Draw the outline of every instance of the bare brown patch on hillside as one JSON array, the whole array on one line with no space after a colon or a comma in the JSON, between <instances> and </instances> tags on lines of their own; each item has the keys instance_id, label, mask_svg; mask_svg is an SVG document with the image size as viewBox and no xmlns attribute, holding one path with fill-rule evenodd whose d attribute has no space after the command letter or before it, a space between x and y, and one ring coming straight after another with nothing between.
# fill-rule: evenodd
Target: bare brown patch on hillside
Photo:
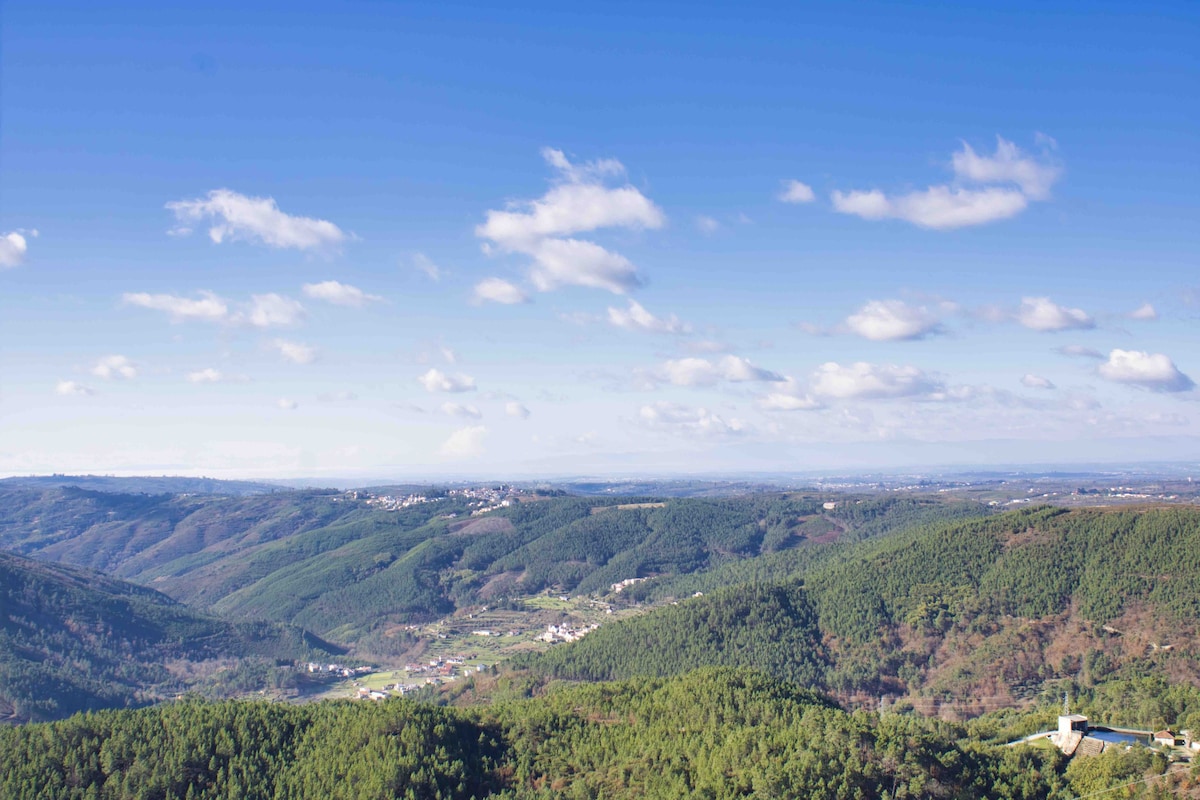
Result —
<instances>
[{"instance_id":1,"label":"bare brown patch on hillside","mask_svg":"<svg viewBox=\"0 0 1200 800\"><path fill-rule=\"evenodd\" d=\"M1055 540L1056 536L1053 532L1031 527L1023 531L1010 535L1003 543L1003 550L1007 551L1025 546L1050 543Z\"/></svg>"},{"instance_id":2,"label":"bare brown patch on hillside","mask_svg":"<svg viewBox=\"0 0 1200 800\"><path fill-rule=\"evenodd\" d=\"M479 589L478 594L481 599L488 600L496 596L507 593L524 579L525 572L513 570L500 573L492 577Z\"/></svg>"},{"instance_id":3,"label":"bare brown patch on hillside","mask_svg":"<svg viewBox=\"0 0 1200 800\"><path fill-rule=\"evenodd\" d=\"M515 529L511 521L505 517L490 516L474 519L464 520L451 524L448 528L448 532L469 535L506 533Z\"/></svg>"}]
</instances>

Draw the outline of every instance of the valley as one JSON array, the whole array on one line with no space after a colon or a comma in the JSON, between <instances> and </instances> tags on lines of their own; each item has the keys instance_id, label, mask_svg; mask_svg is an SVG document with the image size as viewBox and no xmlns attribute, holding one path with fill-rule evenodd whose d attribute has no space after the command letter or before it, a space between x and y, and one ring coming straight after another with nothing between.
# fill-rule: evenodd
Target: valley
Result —
<instances>
[{"instance_id":1,"label":"valley","mask_svg":"<svg viewBox=\"0 0 1200 800\"><path fill-rule=\"evenodd\" d=\"M925 786L978 778L970 770L1039 770L1025 797L1053 797L1084 768L1053 750L1017 757L994 748L1049 727L1062 700L1108 724L1147 729L1200 730L1200 509L1178 504L1073 507L1072 503L1005 510L949 492L764 492L702 497L574 495L546 488L379 487L371 490L295 490L250 494L124 494L57 486L0 488L5 654L0 662L0 705L9 723L61 719L77 711L152 706L139 714L225 714L210 703L224 697L275 704L249 713L275 737L333 714L385 727L444 708L442 724L475 726L494 750L462 775L497 792L584 785L615 792L671 791L629 762L599 768L563 754L528 773L527 726L555 707L549 739L598 736L646 692L725 691L734 685L801 687L818 704L861 721L881 737L900 719L911 735L973 742L972 767L913 766ZM1191 785L1178 750L1122 762L1132 775L1155 769L1175 788ZM283 722L275 706L323 707L342 699L361 711L299 711L304 722ZM860 763L838 785L879 779ZM575 719L560 703L593 709ZM117 736L133 718L111 717ZM228 786L229 772L211 777L212 786Z\"/></svg>"}]
</instances>

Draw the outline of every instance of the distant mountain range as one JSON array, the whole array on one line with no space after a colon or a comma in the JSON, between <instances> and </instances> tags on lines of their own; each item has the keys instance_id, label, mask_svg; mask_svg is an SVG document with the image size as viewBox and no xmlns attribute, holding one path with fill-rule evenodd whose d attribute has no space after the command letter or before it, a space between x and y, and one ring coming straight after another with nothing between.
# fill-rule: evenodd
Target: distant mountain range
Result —
<instances>
[{"instance_id":1,"label":"distant mountain range","mask_svg":"<svg viewBox=\"0 0 1200 800\"><path fill-rule=\"evenodd\" d=\"M124 477L85 475L47 475L43 476L13 477L0 479L0 488L36 488L73 487L104 492L138 494L212 494L241 496L283 491L288 488L280 484L235 480L167 476L157 477L146 476Z\"/></svg>"}]
</instances>

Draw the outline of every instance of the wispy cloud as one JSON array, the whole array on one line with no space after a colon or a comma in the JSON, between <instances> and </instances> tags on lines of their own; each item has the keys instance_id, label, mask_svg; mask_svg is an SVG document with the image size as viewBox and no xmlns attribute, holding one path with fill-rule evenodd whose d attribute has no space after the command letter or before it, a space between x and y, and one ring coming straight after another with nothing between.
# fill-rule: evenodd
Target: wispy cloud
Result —
<instances>
[{"instance_id":1,"label":"wispy cloud","mask_svg":"<svg viewBox=\"0 0 1200 800\"><path fill-rule=\"evenodd\" d=\"M1016 313L1016 320L1023 326L1032 330L1043 332L1056 332L1066 330L1090 329L1096 327L1093 318L1081 309L1062 306L1055 303L1046 297L1024 297Z\"/></svg>"},{"instance_id":2,"label":"wispy cloud","mask_svg":"<svg viewBox=\"0 0 1200 800\"><path fill-rule=\"evenodd\" d=\"M244 321L257 328L282 327L295 325L304 318L305 309L299 302L291 298L274 293L253 295L249 309L245 314L232 318L236 322Z\"/></svg>"},{"instance_id":3,"label":"wispy cloud","mask_svg":"<svg viewBox=\"0 0 1200 800\"><path fill-rule=\"evenodd\" d=\"M446 270L435 263L432 259L421 253L417 253L413 255L412 260L414 267L436 283L448 274Z\"/></svg>"},{"instance_id":4,"label":"wispy cloud","mask_svg":"<svg viewBox=\"0 0 1200 800\"><path fill-rule=\"evenodd\" d=\"M133 379L137 374L136 367L126 356L115 354L100 358L90 371L97 377L107 380Z\"/></svg>"},{"instance_id":5,"label":"wispy cloud","mask_svg":"<svg viewBox=\"0 0 1200 800\"><path fill-rule=\"evenodd\" d=\"M305 296L342 306L359 308L370 302L382 301L382 297L366 293L357 287L334 280L327 280L318 283L304 284L302 290Z\"/></svg>"},{"instance_id":6,"label":"wispy cloud","mask_svg":"<svg viewBox=\"0 0 1200 800\"><path fill-rule=\"evenodd\" d=\"M528 419L531 414L530 410L521 403L514 401L506 402L505 409L505 413L509 416L521 419Z\"/></svg>"},{"instance_id":7,"label":"wispy cloud","mask_svg":"<svg viewBox=\"0 0 1200 800\"><path fill-rule=\"evenodd\" d=\"M1097 350L1081 345L1074 344L1070 345L1066 345L1053 349L1056 353L1072 358L1105 359L1104 354Z\"/></svg>"},{"instance_id":8,"label":"wispy cloud","mask_svg":"<svg viewBox=\"0 0 1200 800\"><path fill-rule=\"evenodd\" d=\"M643 405L639 411L638 420L641 425L649 428L688 436L717 437L743 434L748 430L748 424L737 418L725 418L705 408L691 408L677 403L661 401L651 404Z\"/></svg>"},{"instance_id":9,"label":"wispy cloud","mask_svg":"<svg viewBox=\"0 0 1200 800\"><path fill-rule=\"evenodd\" d=\"M781 375L754 365L746 359L733 355L727 355L717 360L693 357L665 361L653 374L647 376L652 383L669 383L673 385L687 387L711 387L723 382L773 382L785 380Z\"/></svg>"},{"instance_id":10,"label":"wispy cloud","mask_svg":"<svg viewBox=\"0 0 1200 800\"><path fill-rule=\"evenodd\" d=\"M822 403L813 397L811 393L796 380L789 378L781 384L759 398L760 407L768 411L791 411L812 410L822 408Z\"/></svg>"},{"instance_id":11,"label":"wispy cloud","mask_svg":"<svg viewBox=\"0 0 1200 800\"><path fill-rule=\"evenodd\" d=\"M446 458L457 459L473 458L482 455L484 451L484 441L488 432L487 426L479 425L464 427L454 431L439 448L439 455Z\"/></svg>"},{"instance_id":12,"label":"wispy cloud","mask_svg":"<svg viewBox=\"0 0 1200 800\"><path fill-rule=\"evenodd\" d=\"M226 300L211 291L199 291L197 298L170 294L126 293L121 296L124 304L167 313L172 322L197 321L251 326L261 328L292 326L302 321L305 315L305 309L297 300L275 293L252 295L250 302L242 305L241 310L233 311Z\"/></svg>"},{"instance_id":13,"label":"wispy cloud","mask_svg":"<svg viewBox=\"0 0 1200 800\"><path fill-rule=\"evenodd\" d=\"M463 374L449 375L435 368L431 368L417 379L429 393L459 393L473 391L477 388L474 379L470 376Z\"/></svg>"},{"instance_id":14,"label":"wispy cloud","mask_svg":"<svg viewBox=\"0 0 1200 800\"><path fill-rule=\"evenodd\" d=\"M966 142L952 157L951 165L958 183L937 185L900 195L889 195L878 189L831 192L831 200L836 211L870 220L900 219L925 228L944 230L977 225L1010 218L1024 211L1031 200L1040 201L1048 199L1051 188L1061 175L1061 168L1025 155L1011 142L997 136L997 150L992 156L980 155Z\"/></svg>"},{"instance_id":15,"label":"wispy cloud","mask_svg":"<svg viewBox=\"0 0 1200 800\"><path fill-rule=\"evenodd\" d=\"M317 358L315 349L303 343L282 339L275 339L270 345L286 360L293 363L302 365L311 363Z\"/></svg>"},{"instance_id":16,"label":"wispy cloud","mask_svg":"<svg viewBox=\"0 0 1200 800\"><path fill-rule=\"evenodd\" d=\"M1022 153L1014 143L997 136L997 151L991 156L980 156L968 143L963 142L962 149L953 155L952 164L955 174L960 178L983 184L1015 184L1028 197L1035 200L1044 200L1049 197L1051 188L1061 175L1062 169L1055 165L1038 161Z\"/></svg>"},{"instance_id":17,"label":"wispy cloud","mask_svg":"<svg viewBox=\"0 0 1200 800\"><path fill-rule=\"evenodd\" d=\"M996 188L977 190L935 185L925 190L891 198L879 190L841 192L836 190L831 195L834 209L841 213L858 216L866 220L899 219L927 228L941 230L978 225L1016 216L1028 206L1027 199L1020 191Z\"/></svg>"},{"instance_id":18,"label":"wispy cloud","mask_svg":"<svg viewBox=\"0 0 1200 800\"><path fill-rule=\"evenodd\" d=\"M570 285L604 289L621 295L642 284L636 268L628 259L589 240L570 237L575 234L608 228L641 229L660 228L665 222L665 214L633 185L606 186L605 179L624 175L624 169L619 161L608 159L577 165L572 163L561 150L545 148L542 157L558 172L558 182L539 200L512 202L505 210L488 210L484 223L476 227L476 235L488 243L485 248L526 255L533 259L528 278L539 291L547 291Z\"/></svg>"},{"instance_id":19,"label":"wispy cloud","mask_svg":"<svg viewBox=\"0 0 1200 800\"><path fill-rule=\"evenodd\" d=\"M222 373L217 369L209 367L197 371L189 372L186 376L187 381L194 384L217 383L222 381L223 377Z\"/></svg>"},{"instance_id":20,"label":"wispy cloud","mask_svg":"<svg viewBox=\"0 0 1200 800\"><path fill-rule=\"evenodd\" d=\"M478 282L473 289L472 302L479 304L490 302L507 305L513 305L525 303L529 301L528 295L513 283L497 277L490 277Z\"/></svg>"},{"instance_id":21,"label":"wispy cloud","mask_svg":"<svg viewBox=\"0 0 1200 800\"><path fill-rule=\"evenodd\" d=\"M1150 321L1157 320L1159 316L1157 311L1151 303L1146 302L1127 315L1132 319L1140 321Z\"/></svg>"},{"instance_id":22,"label":"wispy cloud","mask_svg":"<svg viewBox=\"0 0 1200 800\"><path fill-rule=\"evenodd\" d=\"M610 306L607 310L607 321L613 326L625 330L644 333L667 334L686 334L691 332L691 326L681 321L673 314L668 317L657 317L646 309L639 303L631 299L626 310Z\"/></svg>"},{"instance_id":23,"label":"wispy cloud","mask_svg":"<svg viewBox=\"0 0 1200 800\"><path fill-rule=\"evenodd\" d=\"M168 202L165 207L174 213L180 225L172 231L179 236L190 233L192 224L211 221L208 233L211 240L218 244L230 240L243 240L278 248L316 250L336 247L348 237L338 226L326 220L290 215L281 211L272 197L251 197L226 189L211 190L204 198Z\"/></svg>"},{"instance_id":24,"label":"wispy cloud","mask_svg":"<svg viewBox=\"0 0 1200 800\"><path fill-rule=\"evenodd\" d=\"M874 341L896 341L920 339L938 331L940 324L939 317L926 306L909 304L901 300L872 300L846 319L845 324L850 331L864 338Z\"/></svg>"},{"instance_id":25,"label":"wispy cloud","mask_svg":"<svg viewBox=\"0 0 1200 800\"><path fill-rule=\"evenodd\" d=\"M198 298L190 298L168 294L126 293L122 295L123 302L129 305L160 311L167 313L173 322L193 321L220 322L227 319L229 312L228 304L221 298L210 291L201 291Z\"/></svg>"},{"instance_id":26,"label":"wispy cloud","mask_svg":"<svg viewBox=\"0 0 1200 800\"><path fill-rule=\"evenodd\" d=\"M55 394L62 396L90 396L95 394L95 391L90 387L71 380L60 380L55 387Z\"/></svg>"},{"instance_id":27,"label":"wispy cloud","mask_svg":"<svg viewBox=\"0 0 1200 800\"><path fill-rule=\"evenodd\" d=\"M476 406L468 404L461 404L450 402L446 402L441 405L441 412L450 416L477 419L482 418L482 413Z\"/></svg>"},{"instance_id":28,"label":"wispy cloud","mask_svg":"<svg viewBox=\"0 0 1200 800\"><path fill-rule=\"evenodd\" d=\"M1022 377L1021 382L1025 387L1030 388L1046 390L1050 390L1056 388L1054 384L1047 378L1030 373L1027 373Z\"/></svg>"},{"instance_id":29,"label":"wispy cloud","mask_svg":"<svg viewBox=\"0 0 1200 800\"><path fill-rule=\"evenodd\" d=\"M782 202L794 204L812 203L815 199L815 194L812 188L808 185L797 180L791 179L783 182L783 186L778 195L778 199Z\"/></svg>"},{"instance_id":30,"label":"wispy cloud","mask_svg":"<svg viewBox=\"0 0 1200 800\"><path fill-rule=\"evenodd\" d=\"M878 399L908 397L933 394L944 390L942 383L915 366L902 366L859 362L843 365L836 362L828 362L819 366L812 376L811 387L814 395L836 399Z\"/></svg>"}]
</instances>

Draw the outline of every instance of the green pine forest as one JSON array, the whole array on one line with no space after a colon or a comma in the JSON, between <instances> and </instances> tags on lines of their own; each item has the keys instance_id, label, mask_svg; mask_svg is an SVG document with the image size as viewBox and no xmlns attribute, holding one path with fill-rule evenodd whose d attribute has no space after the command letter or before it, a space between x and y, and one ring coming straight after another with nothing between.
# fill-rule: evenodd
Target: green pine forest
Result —
<instances>
[{"instance_id":1,"label":"green pine forest","mask_svg":"<svg viewBox=\"0 0 1200 800\"><path fill-rule=\"evenodd\" d=\"M1076 710L1113 725L1200 730L1200 510L1187 507L1100 509L1031 508L1002 513L968 502L922 495L842 495L833 509L818 494L782 493L707 498L583 497L544 493L476 518L466 500L431 490L438 502L388 512L339 492L306 490L243 494L123 494L64 486L0 486L0 718L22 724L0 728L0 796L105 798L292 797L1070 797L1139 781L1116 796L1166 797L1193 790L1198 777L1146 749L1070 761L1055 751L1001 744L1051 726L1066 693ZM476 676L424 692L420 701L279 703L237 699L295 678L302 660L402 657L413 641L393 632L401 625L461 617L486 605L517 609L544 594L598 598L628 612L577 641L527 652ZM608 586L630 578L645 578L615 595Z\"/></svg>"}]
</instances>

